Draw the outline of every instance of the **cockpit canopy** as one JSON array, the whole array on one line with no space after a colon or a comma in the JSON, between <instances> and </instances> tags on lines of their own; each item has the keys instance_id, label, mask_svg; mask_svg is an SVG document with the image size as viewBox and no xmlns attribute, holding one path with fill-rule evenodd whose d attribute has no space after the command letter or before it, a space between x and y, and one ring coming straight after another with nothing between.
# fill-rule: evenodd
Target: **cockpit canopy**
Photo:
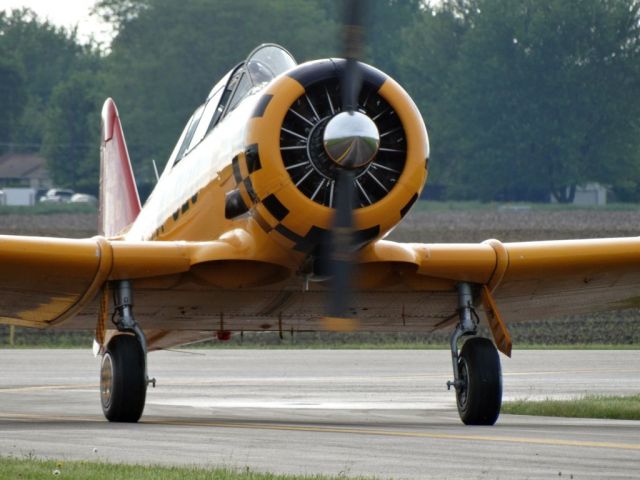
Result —
<instances>
[{"instance_id":1,"label":"cockpit canopy","mask_svg":"<svg viewBox=\"0 0 640 480\"><path fill-rule=\"evenodd\" d=\"M292 55L284 48L275 44L263 44L252 51L246 60L232 69L213 87L204 104L198 107L190 119L174 151L175 156L173 162L177 163L192 149L230 112L247 96L261 89L278 75L289 70L297 65Z\"/></svg>"}]
</instances>

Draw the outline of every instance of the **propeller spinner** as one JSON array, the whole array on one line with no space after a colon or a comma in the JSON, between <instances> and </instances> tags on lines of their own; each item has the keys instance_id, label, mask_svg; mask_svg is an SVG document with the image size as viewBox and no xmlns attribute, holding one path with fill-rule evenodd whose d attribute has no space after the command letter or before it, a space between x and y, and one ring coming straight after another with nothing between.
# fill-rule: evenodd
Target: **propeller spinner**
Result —
<instances>
[{"instance_id":1,"label":"propeller spinner","mask_svg":"<svg viewBox=\"0 0 640 480\"><path fill-rule=\"evenodd\" d=\"M364 166L372 160L377 152L380 144L380 136L377 127L371 118L359 112L342 112L331 119L325 129L323 139L325 151L334 163L343 168L352 169Z\"/></svg>"}]
</instances>

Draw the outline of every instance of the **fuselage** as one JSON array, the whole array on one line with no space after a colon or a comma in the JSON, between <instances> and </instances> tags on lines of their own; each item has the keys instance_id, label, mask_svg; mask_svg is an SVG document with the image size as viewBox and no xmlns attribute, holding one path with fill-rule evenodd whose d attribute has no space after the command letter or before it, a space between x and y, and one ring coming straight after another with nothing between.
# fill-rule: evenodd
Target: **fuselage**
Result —
<instances>
[{"instance_id":1,"label":"fuselage","mask_svg":"<svg viewBox=\"0 0 640 480\"><path fill-rule=\"evenodd\" d=\"M216 84L204 104L198 108L185 128L156 186L137 219L123 235L128 240L173 240L206 241L219 239L238 229L249 233L261 250L272 251L279 256L285 251L293 264L301 262L318 249L333 219L334 168L323 149L317 145L319 136L329 120L339 113L339 79L343 67L342 60L322 60L299 65L282 60L277 46L266 46L269 56L259 49ZM429 146L425 127L419 112L405 91L389 77L371 67L366 67L359 111L376 121L381 137L381 149L372 163L355 172L354 188L359 202L354 214L359 244L363 246L384 236L401 220L418 197L426 178ZM272 77L250 71L257 57Z\"/></svg>"}]
</instances>

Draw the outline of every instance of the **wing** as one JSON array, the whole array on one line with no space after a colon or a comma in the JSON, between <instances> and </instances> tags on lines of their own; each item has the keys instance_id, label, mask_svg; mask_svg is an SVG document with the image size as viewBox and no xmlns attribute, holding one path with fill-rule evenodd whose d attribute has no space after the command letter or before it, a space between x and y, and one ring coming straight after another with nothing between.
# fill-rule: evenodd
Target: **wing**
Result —
<instances>
[{"instance_id":1,"label":"wing","mask_svg":"<svg viewBox=\"0 0 640 480\"><path fill-rule=\"evenodd\" d=\"M0 236L0 323L39 328L61 325L74 328L95 328L95 308L88 308L110 280L132 279L136 288L156 290L178 287L183 284L203 282L213 288L235 288L234 281L250 285L266 281L272 282L288 274L284 259L280 265L272 253L267 260L262 252L256 248L251 236L241 230L231 232L218 241L206 242L145 242L111 241L101 237L80 240L39 237ZM85 312L76 322L70 322L80 311ZM232 271L243 272L233 276Z\"/></svg>"},{"instance_id":2,"label":"wing","mask_svg":"<svg viewBox=\"0 0 640 480\"><path fill-rule=\"evenodd\" d=\"M493 240L478 244L407 244L385 241L375 242L362 250L356 276L356 291L351 303L351 312L363 330L386 332L428 332L452 324L457 318L458 299L455 286L462 281L484 287L494 308L506 323L546 318L564 314L633 307L640 292L640 238L610 239L520 243L503 243ZM253 286L236 281L226 284L244 287L212 289L208 283L172 285L150 284L137 289L135 310L145 331L150 330L151 343L157 348L209 336L214 332L239 331L274 331L282 335L292 335L298 331L316 331L327 327L321 320L326 310L327 291L323 283L305 282L299 275L284 275L278 280L272 275ZM240 266L229 263L227 273L230 279L241 273ZM260 268L256 264L250 267L255 276Z\"/></svg>"},{"instance_id":3,"label":"wing","mask_svg":"<svg viewBox=\"0 0 640 480\"><path fill-rule=\"evenodd\" d=\"M429 323L435 328L447 325L456 319L457 299L455 292L456 285L462 281L482 286L480 298L495 336L500 337L501 332L498 324L558 317L564 315L633 308L640 306L640 238L633 237L603 239L508 243L491 240L478 244L402 244L380 241L367 250L362 260L365 267L364 274L370 281L386 269L387 277L384 281L394 278L395 283L403 285L405 292L423 291L425 296L437 295L440 301L430 305L422 305L424 318L433 317ZM402 293L397 297L405 298L409 293ZM407 316L406 305L403 309L403 317ZM413 315L416 309L409 309Z\"/></svg>"},{"instance_id":4,"label":"wing","mask_svg":"<svg viewBox=\"0 0 640 480\"><path fill-rule=\"evenodd\" d=\"M139 322L147 334L151 350L205 338L216 332L239 331L276 331L283 334L324 328L320 320L325 310L326 292L322 284L307 283L294 273L297 266L288 251L268 250L258 246L250 234L238 229L212 242L145 242L111 241L102 237L80 240L0 236L0 323L41 328L53 326L65 328L104 329L111 304L107 293L110 280L131 279L134 283L134 309ZM368 246L361 254L352 309L362 329L380 331L429 331L451 324L456 318L457 301L456 284L463 281L486 287L506 323L603 310L625 309L640 305L640 239L636 238L517 243L502 243L492 240L479 244L402 244L383 240Z\"/></svg>"},{"instance_id":5,"label":"wing","mask_svg":"<svg viewBox=\"0 0 640 480\"><path fill-rule=\"evenodd\" d=\"M415 245L411 246L420 254L420 266L415 277L425 276L451 280L455 282L466 281L487 286L492 293L503 317L510 322L514 322L604 310L617 310L636 307L640 304L640 239L634 237L603 239L507 243L491 240L478 245Z\"/></svg>"}]
</instances>

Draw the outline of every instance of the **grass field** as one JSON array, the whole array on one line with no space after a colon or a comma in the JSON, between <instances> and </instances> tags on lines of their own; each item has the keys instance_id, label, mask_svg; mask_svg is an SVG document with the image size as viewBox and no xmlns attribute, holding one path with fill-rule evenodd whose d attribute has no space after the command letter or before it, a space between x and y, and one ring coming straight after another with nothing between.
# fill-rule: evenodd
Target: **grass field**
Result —
<instances>
[{"instance_id":1,"label":"grass field","mask_svg":"<svg viewBox=\"0 0 640 480\"><path fill-rule=\"evenodd\" d=\"M510 402L505 402L502 407L501 413L523 415L586 418L633 420L640 420L640 395L626 396L599 396L593 395L571 400L551 400L535 401L521 400Z\"/></svg>"},{"instance_id":2,"label":"grass field","mask_svg":"<svg viewBox=\"0 0 640 480\"><path fill-rule=\"evenodd\" d=\"M6 458L0 457L0 480L14 480L18 479L33 480L69 479L78 480L118 480L125 479L130 480L196 480L332 480L346 477L333 477L316 475L310 476L279 475L264 473L256 473L248 470L242 472L218 468L209 470L196 468L118 465L102 463L86 462L63 462L52 460L43 460L32 458ZM364 478L362 477L348 477L352 478Z\"/></svg>"}]
</instances>

